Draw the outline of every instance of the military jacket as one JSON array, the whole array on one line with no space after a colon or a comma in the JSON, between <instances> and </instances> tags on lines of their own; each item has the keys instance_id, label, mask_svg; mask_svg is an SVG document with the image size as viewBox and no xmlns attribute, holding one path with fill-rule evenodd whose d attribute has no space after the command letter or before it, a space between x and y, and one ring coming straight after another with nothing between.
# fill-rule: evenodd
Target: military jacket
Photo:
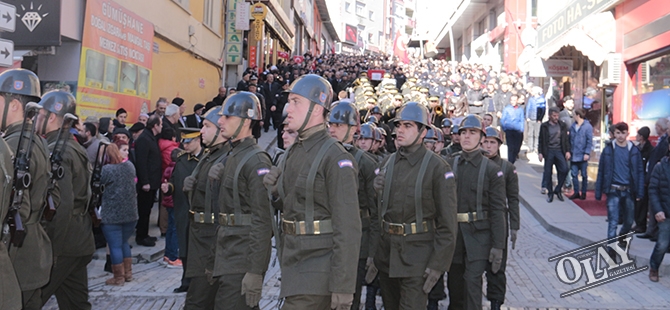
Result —
<instances>
[{"instance_id":1,"label":"military jacket","mask_svg":"<svg viewBox=\"0 0 670 310\"><path fill-rule=\"evenodd\" d=\"M418 277L424 275L426 268L442 271L448 271L453 255L456 244L457 225L456 218L456 183L450 166L439 156L429 151L420 143L408 148L402 147L393 157L389 157L381 164L382 170L388 169L388 161L393 158L394 164L392 179L391 183L385 182L384 186L390 186L387 211L379 216L387 223L406 224L416 223L417 219L415 194L417 181L424 156L427 152L430 154L427 168L422 180L421 189L421 207L424 221L433 223L434 228L427 232L404 235L393 235L383 231L380 242L375 258L375 262L380 271L387 272L390 277ZM382 203L379 213L384 212Z\"/></svg>"},{"instance_id":2,"label":"military jacket","mask_svg":"<svg viewBox=\"0 0 670 310\"><path fill-rule=\"evenodd\" d=\"M507 201L507 209L504 210L508 212L509 222L509 229L514 230L519 230L520 228L519 192L518 176L514 164L502 158L498 155L490 159L502 168L501 169L505 178L505 189ZM507 162L504 165L503 162Z\"/></svg>"},{"instance_id":3,"label":"military jacket","mask_svg":"<svg viewBox=\"0 0 670 310\"><path fill-rule=\"evenodd\" d=\"M461 152L458 158L458 162L454 162L455 158L451 159L453 165L458 165L456 174L457 180L458 213L476 212L478 178L480 167L486 161L487 165L483 182L482 200L482 210L488 213L487 219L470 222L459 222L459 231L462 235L468 261L488 259L491 247L504 249L506 245L505 194L505 184L503 174L499 166L485 156L478 150L473 152ZM463 254L458 252L462 249L458 246L455 256L459 257Z\"/></svg>"},{"instance_id":4,"label":"military jacket","mask_svg":"<svg viewBox=\"0 0 670 310\"><path fill-rule=\"evenodd\" d=\"M358 168L353 157L336 141L327 150L323 159L318 167L314 184L307 184L307 177L316 156L323 144L332 139L328 134L324 125L318 125L303 132L287 152L284 168L278 182L280 197L274 204L279 209L283 208L284 219L291 221L305 221L306 201L306 193L309 187L314 192L314 220L331 220L334 233L309 235L283 235L281 262L282 278L281 297L297 295L328 295L335 293L354 294L362 228L359 214L358 189Z\"/></svg>"},{"instance_id":5,"label":"military jacket","mask_svg":"<svg viewBox=\"0 0 670 310\"><path fill-rule=\"evenodd\" d=\"M58 181L60 197L56 213L52 221L46 223L46 230L52 242L53 251L55 256L79 256L92 255L95 251L95 245L92 230L91 218L87 210L91 192L90 186L91 168L86 151L74 138L69 132L64 132L62 159L61 164L64 170L64 177ZM46 136L50 152L54 151L58 130L49 132Z\"/></svg>"},{"instance_id":6,"label":"military jacket","mask_svg":"<svg viewBox=\"0 0 670 310\"><path fill-rule=\"evenodd\" d=\"M226 143L221 143L205 150L195 169L197 170L197 175L195 175L196 181L193 192L190 198L191 210L197 212L204 212L206 203L211 205L212 201L206 201L206 192L210 183L208 176L209 170L218 159L227 154L231 147ZM211 207L217 207L215 203L215 205ZM216 211L212 208L212 212Z\"/></svg>"},{"instance_id":7,"label":"military jacket","mask_svg":"<svg viewBox=\"0 0 670 310\"><path fill-rule=\"evenodd\" d=\"M29 189L24 191L22 204L19 212L26 232L25 238L22 247L10 246L9 253L22 291L40 288L48 283L53 260L52 245L47 233L39 222L45 203L47 188L50 176L48 158L49 154L46 141L40 137L27 130L24 133L24 142L27 142L29 137L33 140L29 171L33 180ZM20 136L21 122L9 125L3 137L11 149L16 151ZM27 149L27 144L23 142L22 147Z\"/></svg>"},{"instance_id":8,"label":"military jacket","mask_svg":"<svg viewBox=\"0 0 670 310\"><path fill-rule=\"evenodd\" d=\"M373 184L376 176L375 171L377 164L375 160L369 154L354 146L347 145L345 147L354 158L359 158L356 162L359 168L358 179L358 198L360 210L362 226L362 234L359 258L373 257L376 250L380 231L379 229L375 190Z\"/></svg>"},{"instance_id":9,"label":"military jacket","mask_svg":"<svg viewBox=\"0 0 670 310\"><path fill-rule=\"evenodd\" d=\"M12 263L8 254L7 247L5 242L0 242L0 280L0 309L21 309L22 305L22 297L19 285ZM0 196L2 200L0 200L0 219L5 219L8 212L14 171L13 166L13 152L4 140L0 138L0 171L4 177L3 182L0 186ZM0 239L4 240L10 236L3 236Z\"/></svg>"},{"instance_id":10,"label":"military jacket","mask_svg":"<svg viewBox=\"0 0 670 310\"><path fill-rule=\"evenodd\" d=\"M214 276L233 274L242 274L248 272L263 275L267 269L271 254L272 222L273 218L270 209L270 200L266 189L262 182L264 175L270 171L271 163L270 157L256 143L254 138L250 137L234 143L239 143L232 150L225 165L221 185L219 191L220 212L226 214L234 214L238 213L244 216L251 216L251 224L238 225L222 225L217 229L216 255L214 271ZM235 204L235 184L239 194L239 205ZM242 163L244 158L253 151L258 152ZM235 172L239 170L236 185L235 183Z\"/></svg>"}]
</instances>

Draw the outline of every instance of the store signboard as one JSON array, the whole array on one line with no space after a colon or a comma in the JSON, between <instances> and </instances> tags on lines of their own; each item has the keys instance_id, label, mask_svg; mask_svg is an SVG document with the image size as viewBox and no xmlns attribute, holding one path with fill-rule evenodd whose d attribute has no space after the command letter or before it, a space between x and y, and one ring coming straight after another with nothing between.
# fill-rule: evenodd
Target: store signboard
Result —
<instances>
[{"instance_id":1,"label":"store signboard","mask_svg":"<svg viewBox=\"0 0 670 310\"><path fill-rule=\"evenodd\" d=\"M540 49L569 30L571 28L590 15L600 12L618 2L620 0L574 0L562 10L541 25L537 30L537 39L538 41L537 48Z\"/></svg>"},{"instance_id":2,"label":"store signboard","mask_svg":"<svg viewBox=\"0 0 670 310\"><path fill-rule=\"evenodd\" d=\"M539 57L532 60L530 66L529 76L534 77L553 77L572 76L573 70L573 60L555 60L557 59L541 60Z\"/></svg>"},{"instance_id":3,"label":"store signboard","mask_svg":"<svg viewBox=\"0 0 670 310\"><path fill-rule=\"evenodd\" d=\"M226 59L225 63L228 65L241 65L242 63L243 42L244 36L243 30L236 28L237 5L247 5L244 0L229 0L227 8L226 28L225 33L226 34L225 41L225 55ZM248 19L247 21L247 28L248 26ZM244 15L247 16L248 12Z\"/></svg>"},{"instance_id":4,"label":"store signboard","mask_svg":"<svg viewBox=\"0 0 670 310\"><path fill-rule=\"evenodd\" d=\"M119 108L127 109L129 119L134 119L142 112L148 112L151 100L151 84L154 28L153 24L128 10L113 1L105 0L87 0L83 34L79 76L77 86L77 113L83 117L92 116L107 116L114 113Z\"/></svg>"}]
</instances>

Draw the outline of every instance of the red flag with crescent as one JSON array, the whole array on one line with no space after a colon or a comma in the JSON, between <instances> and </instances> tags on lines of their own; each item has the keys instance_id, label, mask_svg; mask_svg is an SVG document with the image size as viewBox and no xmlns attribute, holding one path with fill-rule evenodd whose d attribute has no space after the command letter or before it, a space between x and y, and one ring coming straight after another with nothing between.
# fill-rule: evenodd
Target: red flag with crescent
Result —
<instances>
[{"instance_id":1,"label":"red flag with crescent","mask_svg":"<svg viewBox=\"0 0 670 310\"><path fill-rule=\"evenodd\" d=\"M397 31L395 40L394 45L394 56L397 56L403 63L408 64L409 64L409 59L407 51L407 46L403 36L402 35L400 31Z\"/></svg>"}]
</instances>

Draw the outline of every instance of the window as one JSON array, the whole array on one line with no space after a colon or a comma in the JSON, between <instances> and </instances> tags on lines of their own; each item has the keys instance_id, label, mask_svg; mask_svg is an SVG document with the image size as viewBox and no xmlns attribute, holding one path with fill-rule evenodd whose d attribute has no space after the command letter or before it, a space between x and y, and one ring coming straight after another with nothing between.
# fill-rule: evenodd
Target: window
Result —
<instances>
[{"instance_id":1,"label":"window","mask_svg":"<svg viewBox=\"0 0 670 310\"><path fill-rule=\"evenodd\" d=\"M345 2L345 11L351 13L351 3L349 2Z\"/></svg>"},{"instance_id":2,"label":"window","mask_svg":"<svg viewBox=\"0 0 670 310\"><path fill-rule=\"evenodd\" d=\"M372 33L368 33L368 38L367 42L369 43L373 43L373 35Z\"/></svg>"},{"instance_id":3,"label":"window","mask_svg":"<svg viewBox=\"0 0 670 310\"><path fill-rule=\"evenodd\" d=\"M365 4L360 2L357 2L356 5L356 13L358 16L365 17Z\"/></svg>"},{"instance_id":4,"label":"window","mask_svg":"<svg viewBox=\"0 0 670 310\"><path fill-rule=\"evenodd\" d=\"M204 3L203 23L211 28L213 25L214 5L214 0L205 0Z\"/></svg>"},{"instance_id":5,"label":"window","mask_svg":"<svg viewBox=\"0 0 670 310\"><path fill-rule=\"evenodd\" d=\"M208 28L214 32L218 34L220 30L221 20L221 14L216 12L221 12L222 7L223 3L219 0L204 0L204 6L202 23Z\"/></svg>"},{"instance_id":6,"label":"window","mask_svg":"<svg viewBox=\"0 0 670 310\"><path fill-rule=\"evenodd\" d=\"M372 21L374 21L374 12L370 10L369 13L369 19Z\"/></svg>"},{"instance_id":7,"label":"window","mask_svg":"<svg viewBox=\"0 0 670 310\"><path fill-rule=\"evenodd\" d=\"M189 0L171 0L181 6L183 9L188 10L189 10Z\"/></svg>"},{"instance_id":8,"label":"window","mask_svg":"<svg viewBox=\"0 0 670 310\"><path fill-rule=\"evenodd\" d=\"M489 12L489 31L492 31L497 25L497 15L494 8Z\"/></svg>"},{"instance_id":9,"label":"window","mask_svg":"<svg viewBox=\"0 0 670 310\"><path fill-rule=\"evenodd\" d=\"M531 0L531 17L537 17L538 5L538 1L536 0Z\"/></svg>"},{"instance_id":10,"label":"window","mask_svg":"<svg viewBox=\"0 0 670 310\"><path fill-rule=\"evenodd\" d=\"M477 34L478 36L483 34L487 31L486 26L486 18L484 18L478 23L477 30Z\"/></svg>"}]
</instances>

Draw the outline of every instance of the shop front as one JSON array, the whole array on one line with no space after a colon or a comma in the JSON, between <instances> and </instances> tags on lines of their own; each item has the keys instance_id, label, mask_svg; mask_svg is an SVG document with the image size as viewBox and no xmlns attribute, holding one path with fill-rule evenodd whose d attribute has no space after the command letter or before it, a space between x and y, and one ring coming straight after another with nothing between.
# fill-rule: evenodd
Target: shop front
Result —
<instances>
[{"instance_id":1,"label":"shop front","mask_svg":"<svg viewBox=\"0 0 670 310\"><path fill-rule=\"evenodd\" d=\"M621 102L614 110L614 120L626 122L630 124L631 137L635 135L637 129L647 125L651 130L651 139L654 143L663 133L656 130L655 124L658 119L670 117L670 102L668 98L670 94L670 8L666 1L660 0L641 1L637 0L627 0L616 7L616 18L620 51L622 55L623 62L621 66L622 71L628 74L622 74L622 84L614 93L615 102Z\"/></svg>"}]
</instances>

